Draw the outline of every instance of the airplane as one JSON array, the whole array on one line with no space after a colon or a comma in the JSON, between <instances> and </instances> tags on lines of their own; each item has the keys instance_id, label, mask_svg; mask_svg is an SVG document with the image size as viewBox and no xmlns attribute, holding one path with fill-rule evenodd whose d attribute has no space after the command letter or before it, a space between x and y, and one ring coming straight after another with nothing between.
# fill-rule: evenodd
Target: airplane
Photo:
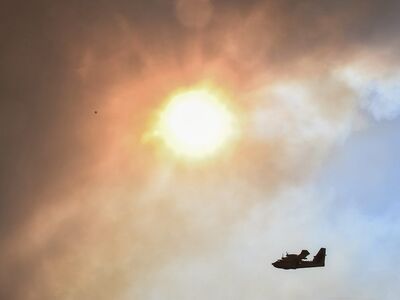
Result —
<instances>
[{"instance_id":1,"label":"airplane","mask_svg":"<svg viewBox=\"0 0 400 300\"><path fill-rule=\"evenodd\" d=\"M302 250L300 254L290 254L286 253L286 257L283 257L272 264L274 267L284 269L286 270L291 269L305 268L320 267L324 267L325 265L326 248L321 248L315 256L313 260L305 260L310 253L306 250Z\"/></svg>"}]
</instances>

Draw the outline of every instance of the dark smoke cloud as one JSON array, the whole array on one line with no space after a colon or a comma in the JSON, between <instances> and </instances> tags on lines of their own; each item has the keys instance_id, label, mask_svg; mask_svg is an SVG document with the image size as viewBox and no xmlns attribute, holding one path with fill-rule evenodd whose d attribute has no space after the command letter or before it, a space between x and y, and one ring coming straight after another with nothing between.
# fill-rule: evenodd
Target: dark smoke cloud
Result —
<instances>
[{"instance_id":1,"label":"dark smoke cloud","mask_svg":"<svg viewBox=\"0 0 400 300\"><path fill-rule=\"evenodd\" d=\"M230 233L230 226L246 217L246 212L259 202L277 199L281 189L293 185L302 185L322 162L332 147L347 137L354 123L358 98L353 86L334 76L334 71L372 57L372 73L378 64L392 70L399 62L399 1L204 1L198 8L194 1L118 1L74 1L3 1L0 5L1 30L0 65L0 261L3 271L0 277L0 299L119 299L131 288L138 299L146 299L148 291L142 291L153 271L180 255L218 248L218 240ZM142 146L141 139L154 109L168 93L180 86L191 86L205 78L231 89L235 99L251 119L245 130L246 137L235 153L228 155L225 161L200 170L162 162L165 158L149 145ZM295 109L289 96L299 85L304 96ZM267 112L289 115L285 126ZM272 124L277 131L265 132L264 127Z\"/></svg>"}]
</instances>

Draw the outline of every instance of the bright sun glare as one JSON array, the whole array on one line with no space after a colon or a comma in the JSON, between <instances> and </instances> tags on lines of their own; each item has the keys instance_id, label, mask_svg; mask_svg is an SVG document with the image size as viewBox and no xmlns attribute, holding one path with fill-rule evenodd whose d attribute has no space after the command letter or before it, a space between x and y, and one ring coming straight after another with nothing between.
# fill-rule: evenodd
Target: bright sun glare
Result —
<instances>
[{"instance_id":1,"label":"bright sun glare","mask_svg":"<svg viewBox=\"0 0 400 300\"><path fill-rule=\"evenodd\" d=\"M179 93L173 96L161 113L158 128L158 132L167 146L177 154L189 158L203 158L213 154L228 142L234 136L234 115L217 95L208 90L191 90Z\"/></svg>"}]
</instances>

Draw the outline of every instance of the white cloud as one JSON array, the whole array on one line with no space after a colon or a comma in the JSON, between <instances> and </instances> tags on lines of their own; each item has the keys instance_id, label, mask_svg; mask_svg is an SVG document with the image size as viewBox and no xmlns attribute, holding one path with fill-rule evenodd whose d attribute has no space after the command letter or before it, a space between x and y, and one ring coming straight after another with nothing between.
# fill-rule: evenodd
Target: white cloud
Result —
<instances>
[{"instance_id":1,"label":"white cloud","mask_svg":"<svg viewBox=\"0 0 400 300\"><path fill-rule=\"evenodd\" d=\"M373 299L395 300L400 292L396 284L399 278L392 266L399 260L389 248L393 243L378 250L380 243L398 234L398 222L390 223L391 217L380 219L372 219L362 214L353 207L336 207L335 194L318 191L313 185L308 186L287 188L278 195L274 202L261 202L242 220L234 225L230 233L222 243L212 240L215 245L207 250L173 257L156 271L139 292L142 299L207 299L214 300L227 299L234 300L249 299L253 300L270 299L288 300L293 299L315 300L320 299L350 299L354 300ZM281 251L298 252L303 248L310 250L312 256L322 246L327 247L327 260L325 268L290 271L278 270L272 267L271 263L280 257ZM132 294L127 294L125 299L132 299ZM382 258L383 249L388 250Z\"/></svg>"},{"instance_id":2,"label":"white cloud","mask_svg":"<svg viewBox=\"0 0 400 300\"><path fill-rule=\"evenodd\" d=\"M366 111L377 121L386 120L392 120L399 116L400 112L400 72L395 71L388 74L383 74L378 71L372 71L367 69L350 67L343 70L341 74L345 80L354 91L359 98L360 103L360 107Z\"/></svg>"}]
</instances>

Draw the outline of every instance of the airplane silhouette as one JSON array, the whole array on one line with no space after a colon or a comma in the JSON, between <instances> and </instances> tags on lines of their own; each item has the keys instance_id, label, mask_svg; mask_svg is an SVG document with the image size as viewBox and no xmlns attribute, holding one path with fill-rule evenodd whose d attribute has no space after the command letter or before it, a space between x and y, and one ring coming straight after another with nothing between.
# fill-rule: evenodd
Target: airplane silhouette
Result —
<instances>
[{"instance_id":1,"label":"airplane silhouette","mask_svg":"<svg viewBox=\"0 0 400 300\"><path fill-rule=\"evenodd\" d=\"M272 264L275 268L287 269L309 268L316 267L324 267L325 265L326 248L321 248L311 261L305 259L310 253L306 250L302 250L300 254L290 254L286 253L286 257L283 257Z\"/></svg>"}]
</instances>

